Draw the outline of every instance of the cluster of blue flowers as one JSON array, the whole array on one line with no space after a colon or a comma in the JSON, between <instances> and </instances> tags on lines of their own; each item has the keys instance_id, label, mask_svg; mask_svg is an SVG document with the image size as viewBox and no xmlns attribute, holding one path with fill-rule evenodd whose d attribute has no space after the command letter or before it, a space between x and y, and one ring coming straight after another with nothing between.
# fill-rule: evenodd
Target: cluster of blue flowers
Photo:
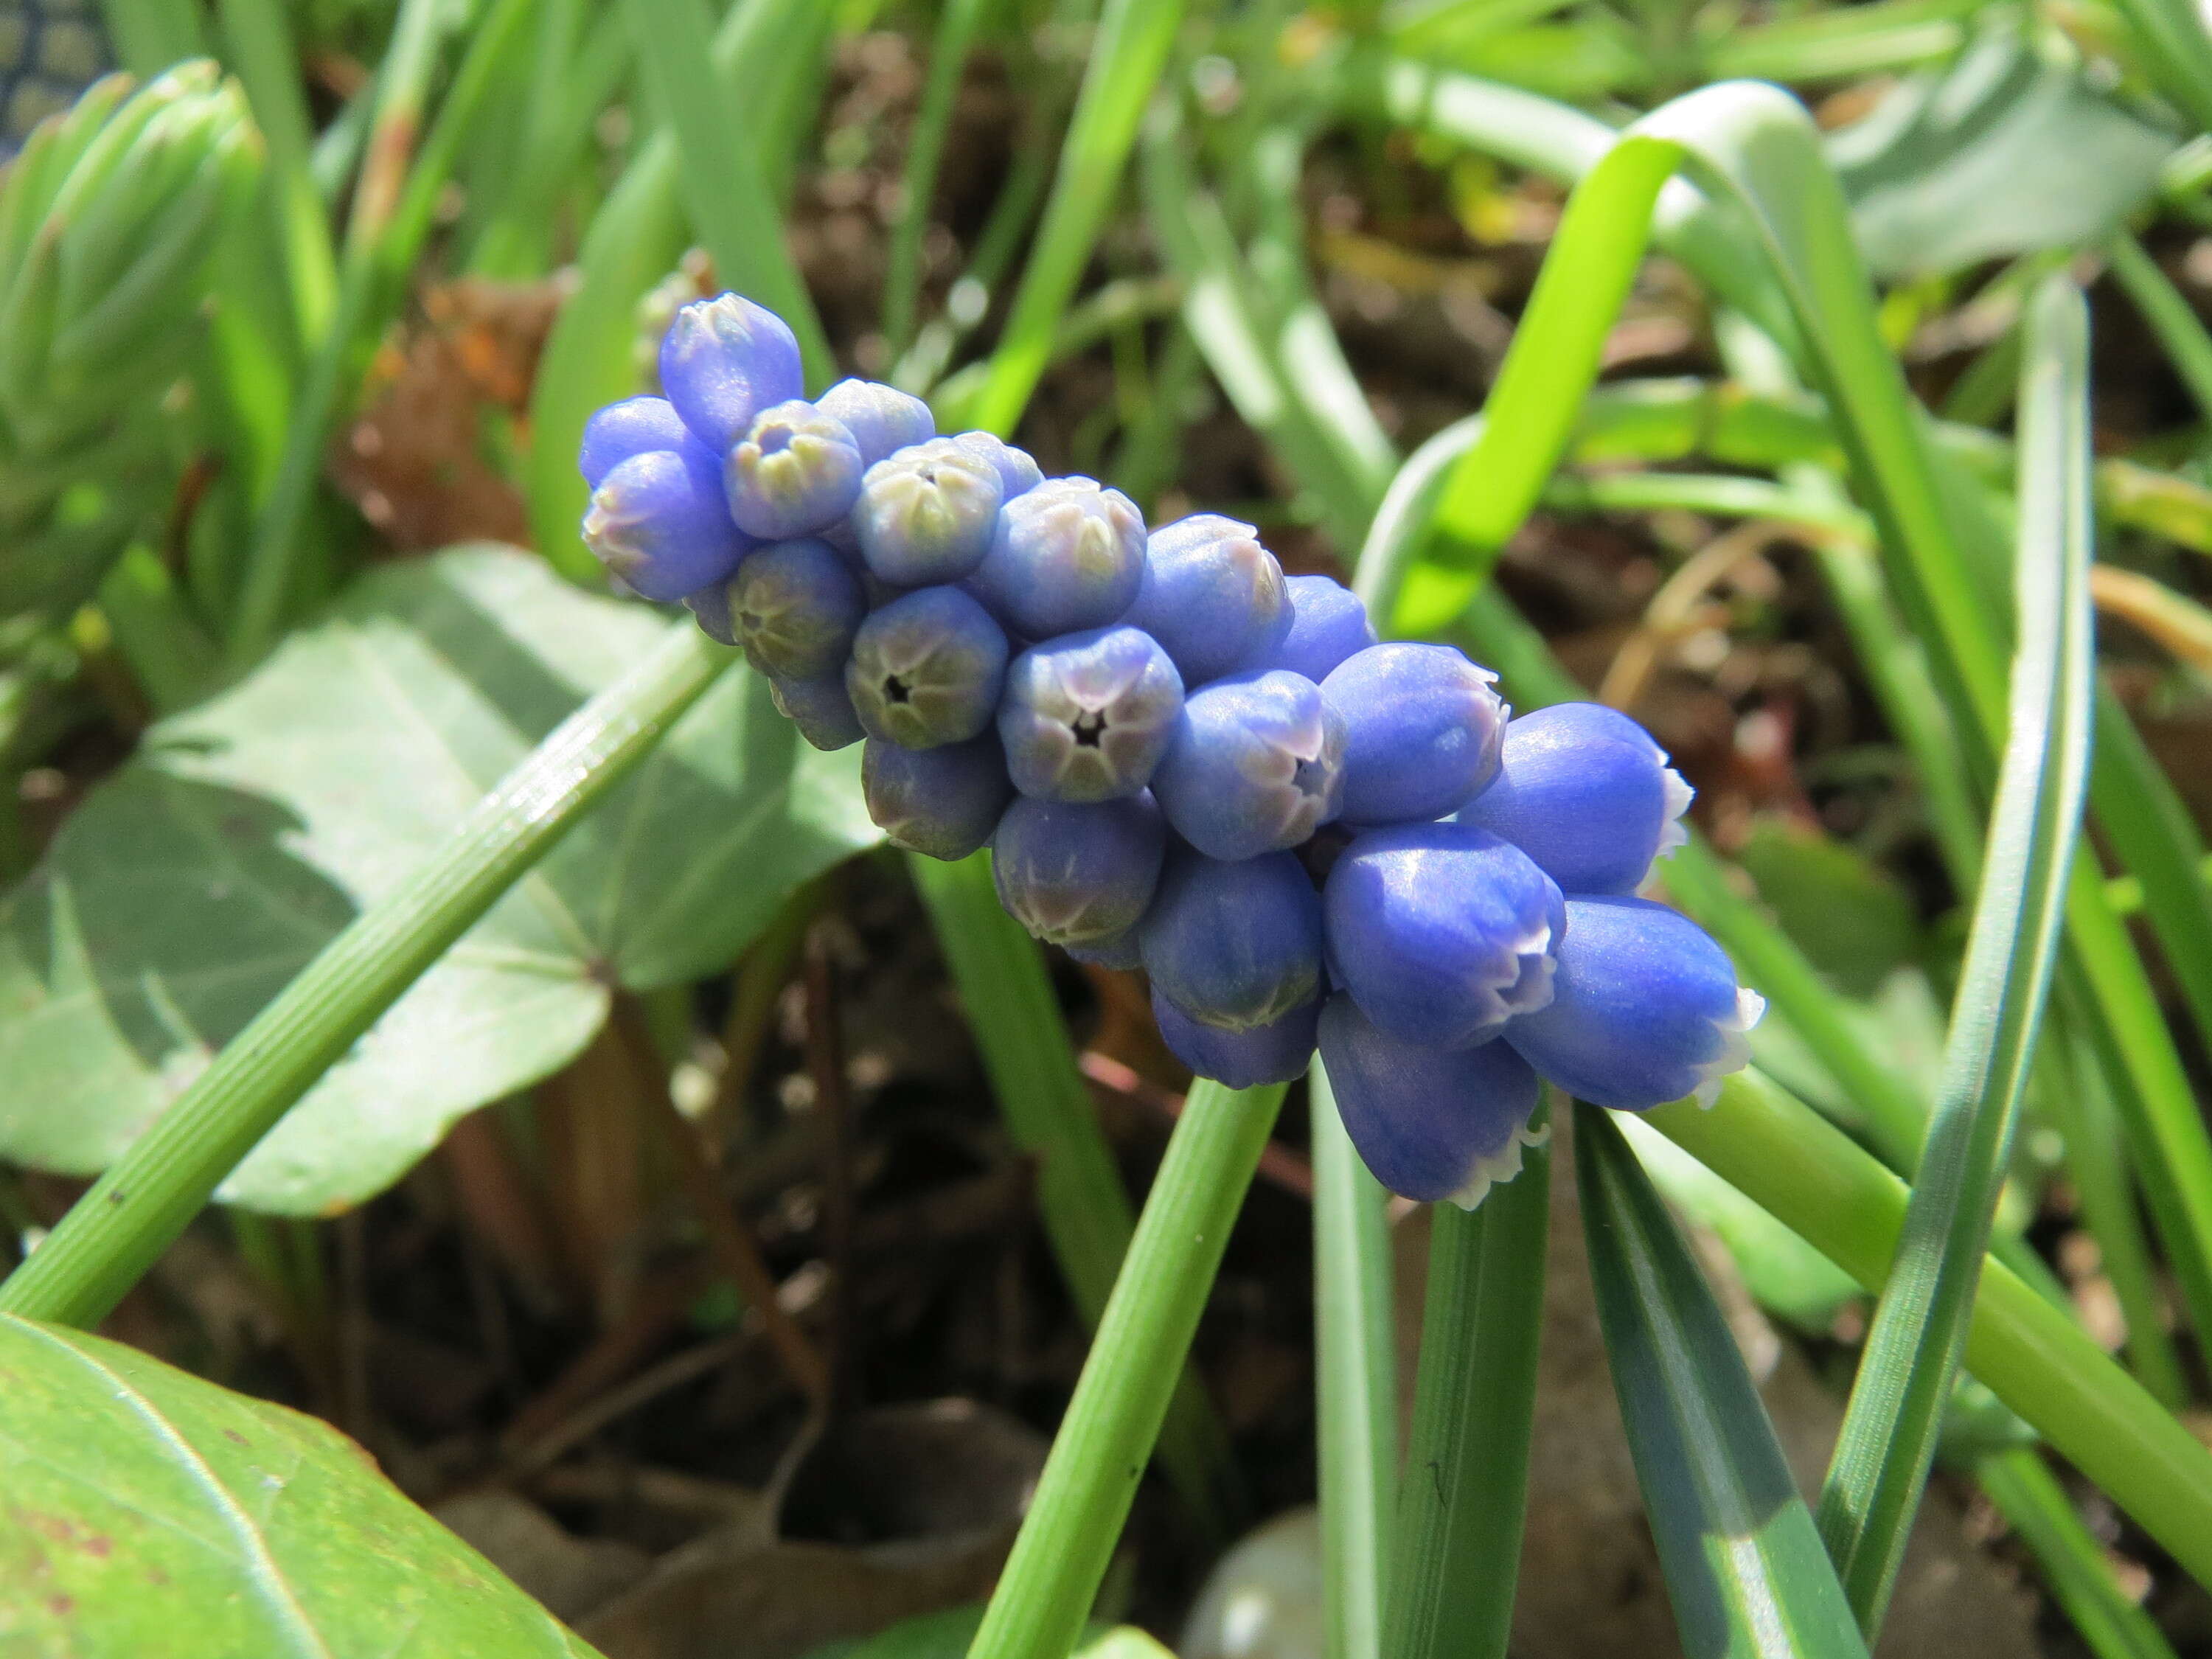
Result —
<instances>
[{"instance_id":1,"label":"cluster of blue flowers","mask_svg":"<svg viewBox=\"0 0 2212 1659\"><path fill-rule=\"evenodd\" d=\"M1030 933L1089 963L1146 970L1161 1036L1196 1073L1238 1086L1294 1079L1319 1045L1352 1140L1384 1185L1413 1198L1472 1203L1518 1170L1542 1077L1595 1103L1633 1111L1708 1090L1745 1060L1745 1034L1762 1007L1714 942L1678 912L1634 896L1656 857L1678 842L1690 793L1639 725L1601 705L1564 704L1511 720L1487 672L1446 645L1381 643L1359 599L1326 576L1287 577L1248 525L1205 514L1151 532L1127 497L1083 477L1046 480L1029 456L983 433L938 436L927 405L889 386L850 379L805 402L794 337L773 313L729 293L681 309L660 347L662 398L638 397L602 410L587 426L580 464L594 491L583 535L611 570L646 599L685 602L713 637L741 648L808 742L829 750L861 741L867 807L896 845L945 860L990 847L1000 901Z\"/></svg>"}]
</instances>

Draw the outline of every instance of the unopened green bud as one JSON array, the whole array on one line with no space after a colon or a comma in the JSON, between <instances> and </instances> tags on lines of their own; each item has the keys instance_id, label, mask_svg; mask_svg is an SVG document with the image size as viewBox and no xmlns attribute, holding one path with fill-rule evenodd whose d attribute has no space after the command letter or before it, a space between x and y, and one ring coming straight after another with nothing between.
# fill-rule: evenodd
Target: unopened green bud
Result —
<instances>
[{"instance_id":1,"label":"unopened green bud","mask_svg":"<svg viewBox=\"0 0 2212 1659\"><path fill-rule=\"evenodd\" d=\"M254 188L262 151L240 89L204 60L179 65L126 97L124 78L112 76L91 87L71 110L41 126L0 186L0 410L24 455L58 458L98 438L179 365L194 337L187 323L201 295L200 274L221 225Z\"/></svg>"}]
</instances>

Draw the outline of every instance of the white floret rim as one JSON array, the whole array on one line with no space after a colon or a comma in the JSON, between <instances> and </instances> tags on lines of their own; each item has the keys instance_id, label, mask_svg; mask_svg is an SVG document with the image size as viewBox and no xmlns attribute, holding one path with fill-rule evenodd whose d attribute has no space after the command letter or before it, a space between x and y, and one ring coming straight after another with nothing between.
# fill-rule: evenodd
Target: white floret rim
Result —
<instances>
[{"instance_id":1,"label":"white floret rim","mask_svg":"<svg viewBox=\"0 0 2212 1659\"><path fill-rule=\"evenodd\" d=\"M1682 818L1697 793L1671 766L1662 768L1663 821L1654 860L1666 857L1688 842L1688 830Z\"/></svg>"},{"instance_id":2,"label":"white floret rim","mask_svg":"<svg viewBox=\"0 0 2212 1659\"><path fill-rule=\"evenodd\" d=\"M1510 964L1510 973L1502 972L1479 988L1486 1002L1487 1024L1501 1025L1512 1018L1541 1010L1553 1001L1557 960L1553 950L1553 933L1548 921L1534 925L1527 933L1506 945L1502 955Z\"/></svg>"},{"instance_id":3,"label":"white floret rim","mask_svg":"<svg viewBox=\"0 0 2212 1659\"><path fill-rule=\"evenodd\" d=\"M1493 1186L1510 1182L1521 1173L1523 1166L1523 1148L1539 1148L1549 1143L1550 1125L1534 1128L1527 1121L1514 1127L1505 1143L1494 1152L1476 1157L1462 1185L1447 1195L1447 1200L1468 1212L1478 1207Z\"/></svg>"},{"instance_id":4,"label":"white floret rim","mask_svg":"<svg viewBox=\"0 0 2212 1659\"><path fill-rule=\"evenodd\" d=\"M1750 1059L1748 1034L1763 1016L1767 1003L1760 994L1747 988L1739 988L1735 1009L1731 1015L1713 1021L1713 1028L1721 1041L1718 1052L1695 1068L1700 1081L1692 1095L1701 1108L1709 1109L1717 1102L1723 1078L1743 1068Z\"/></svg>"}]
</instances>

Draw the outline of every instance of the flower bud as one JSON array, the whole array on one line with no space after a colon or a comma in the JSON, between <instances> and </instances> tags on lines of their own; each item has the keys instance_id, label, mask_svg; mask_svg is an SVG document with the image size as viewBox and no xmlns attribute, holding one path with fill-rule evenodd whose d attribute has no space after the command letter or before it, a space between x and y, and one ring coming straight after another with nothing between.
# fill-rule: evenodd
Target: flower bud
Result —
<instances>
[{"instance_id":1,"label":"flower bud","mask_svg":"<svg viewBox=\"0 0 2212 1659\"><path fill-rule=\"evenodd\" d=\"M1376 631L1363 601L1341 584L1327 575L1310 574L1286 578L1285 606L1289 624L1279 643L1257 660L1254 665L1288 670L1320 684L1346 661L1377 643Z\"/></svg>"},{"instance_id":2,"label":"flower bud","mask_svg":"<svg viewBox=\"0 0 2212 1659\"><path fill-rule=\"evenodd\" d=\"M693 434L719 458L739 442L756 417L766 408L800 397L804 386L800 356L794 333L775 313L732 292L680 307L659 346L659 369L663 392Z\"/></svg>"},{"instance_id":3,"label":"flower bud","mask_svg":"<svg viewBox=\"0 0 2212 1659\"><path fill-rule=\"evenodd\" d=\"M802 538L753 549L726 586L732 632L750 663L760 672L789 678L811 678L842 672L867 608L860 581L834 550L819 540Z\"/></svg>"},{"instance_id":4,"label":"flower bud","mask_svg":"<svg viewBox=\"0 0 2212 1659\"><path fill-rule=\"evenodd\" d=\"M969 742L915 750L872 738L867 740L862 756L862 787L869 816L895 847L947 861L968 857L990 840L1013 793L996 735L988 731Z\"/></svg>"},{"instance_id":5,"label":"flower bud","mask_svg":"<svg viewBox=\"0 0 2212 1659\"><path fill-rule=\"evenodd\" d=\"M90 87L70 111L41 125L0 179L0 417L6 419L20 465L56 459L100 443L145 394L179 372L199 335L193 319L210 253L224 224L248 208L266 157L238 87L205 59L179 64L128 95L128 78L111 76Z\"/></svg>"},{"instance_id":6,"label":"flower bud","mask_svg":"<svg viewBox=\"0 0 2212 1659\"><path fill-rule=\"evenodd\" d=\"M1522 1147L1543 1144L1546 1135L1528 1127L1540 1097L1537 1073L1503 1040L1451 1051L1406 1042L1371 1024L1348 994L1332 996L1321 1015L1317 1041L1340 1116L1361 1158L1385 1188L1419 1201L1450 1201L1469 1210L1478 1206L1493 1184L1511 1180L1521 1171Z\"/></svg>"},{"instance_id":7,"label":"flower bud","mask_svg":"<svg viewBox=\"0 0 2212 1659\"><path fill-rule=\"evenodd\" d=\"M655 451L633 457L611 469L594 491L582 522L582 539L611 571L647 599L671 604L731 576L748 545L727 515L713 458L694 443L681 451Z\"/></svg>"},{"instance_id":8,"label":"flower bud","mask_svg":"<svg viewBox=\"0 0 2212 1659\"><path fill-rule=\"evenodd\" d=\"M1170 744L1152 786L1176 831L1210 857L1234 860L1297 847L1336 815L1342 797L1345 736L1341 720L1324 702L1315 684L1292 673L1277 671L1237 675L1213 682L1187 696Z\"/></svg>"},{"instance_id":9,"label":"flower bud","mask_svg":"<svg viewBox=\"0 0 2212 1659\"><path fill-rule=\"evenodd\" d=\"M886 384L848 378L836 384L815 401L815 408L842 423L856 443L865 468L903 448L928 441L935 433L933 416L927 403Z\"/></svg>"},{"instance_id":10,"label":"flower bud","mask_svg":"<svg viewBox=\"0 0 2212 1659\"><path fill-rule=\"evenodd\" d=\"M1151 532L1137 596L1122 622L1151 633L1162 644L1188 689L1257 662L1280 642L1291 622L1283 574L1275 557L1257 541L1254 527L1214 514L1192 516Z\"/></svg>"},{"instance_id":11,"label":"flower bud","mask_svg":"<svg viewBox=\"0 0 2212 1659\"><path fill-rule=\"evenodd\" d=\"M1278 1021L1316 995L1321 986L1322 930L1320 902L1297 858L1286 852L1234 862L1218 861L1190 849L1175 848L1169 855L1153 904L1140 926L1139 942L1145 968L1157 988L1194 1021L1231 1030L1244 1030Z\"/></svg>"},{"instance_id":12,"label":"flower bud","mask_svg":"<svg viewBox=\"0 0 2212 1659\"><path fill-rule=\"evenodd\" d=\"M1138 927L1132 927L1102 939L1068 945L1063 947L1071 958L1087 964L1119 971L1134 971L1143 965L1138 937Z\"/></svg>"},{"instance_id":13,"label":"flower bud","mask_svg":"<svg viewBox=\"0 0 2212 1659\"><path fill-rule=\"evenodd\" d=\"M635 456L659 450L678 451L691 441L689 430L667 399L640 395L601 408L586 422L579 451L579 468L587 485L595 490L616 465Z\"/></svg>"},{"instance_id":14,"label":"flower bud","mask_svg":"<svg viewBox=\"0 0 2212 1659\"><path fill-rule=\"evenodd\" d=\"M969 588L1016 637L1037 640L1111 625L1127 611L1138 594L1145 559L1146 533L1142 516L1127 497L1085 477L1066 477L1043 483L1007 502L1000 512L988 552L967 580Z\"/></svg>"},{"instance_id":15,"label":"flower bud","mask_svg":"<svg viewBox=\"0 0 2212 1659\"><path fill-rule=\"evenodd\" d=\"M1000 480L1003 500L1011 501L1036 487L1042 479L1042 469L1028 453L1007 444L994 434L979 430L955 434L950 441L959 449L990 466Z\"/></svg>"},{"instance_id":16,"label":"flower bud","mask_svg":"<svg viewBox=\"0 0 2212 1659\"><path fill-rule=\"evenodd\" d=\"M1396 826L1359 835L1333 865L1323 893L1331 973L1374 1023L1399 1039L1446 1049L1468 1047L1495 1036L1509 1020L1544 1006L1552 1000L1554 959L1568 915L1559 888L1518 849L1486 832L1449 823Z\"/></svg>"},{"instance_id":17,"label":"flower bud","mask_svg":"<svg viewBox=\"0 0 2212 1659\"><path fill-rule=\"evenodd\" d=\"M1144 915L1156 890L1166 842L1166 831L1159 810L1148 791L1097 803L1066 803L1018 797L1009 805L993 839L993 868L1001 904L1033 937L1064 946L1109 939L1133 927Z\"/></svg>"},{"instance_id":18,"label":"flower bud","mask_svg":"<svg viewBox=\"0 0 2212 1659\"><path fill-rule=\"evenodd\" d=\"M1614 1109L1642 1110L1692 1095L1709 1103L1723 1076L1741 1068L1748 1058L1747 1032L1764 1012L1764 999L1740 987L1729 957L1692 921L1666 906L1625 896L1568 899L1566 933L1559 947L1550 1006L1513 1021L1505 1038L1544 1077L1575 1097Z\"/></svg>"},{"instance_id":19,"label":"flower bud","mask_svg":"<svg viewBox=\"0 0 2212 1659\"><path fill-rule=\"evenodd\" d=\"M1668 757L1633 719L1600 704L1577 702L1548 706L1510 721L1504 730L1498 774L1458 815L1460 822L1483 828L1516 845L1570 894L1628 894L1642 884L1655 860L1687 839L1680 820L1694 793L1668 763Z\"/></svg>"},{"instance_id":20,"label":"flower bud","mask_svg":"<svg viewBox=\"0 0 2212 1659\"><path fill-rule=\"evenodd\" d=\"M769 677L772 699L778 710L794 723L804 740L819 750L837 750L862 740L866 733L851 701L843 675L834 673L810 679L794 680Z\"/></svg>"},{"instance_id":21,"label":"flower bud","mask_svg":"<svg viewBox=\"0 0 2212 1659\"><path fill-rule=\"evenodd\" d=\"M1304 1073L1314 1051L1322 1000L1316 997L1275 1021L1240 1031L1230 1031L1192 1020L1155 988L1150 999L1159 1034L1170 1050L1195 1073L1233 1088L1249 1088L1267 1084L1289 1083Z\"/></svg>"},{"instance_id":22,"label":"flower bud","mask_svg":"<svg viewBox=\"0 0 2212 1659\"><path fill-rule=\"evenodd\" d=\"M1003 634L982 607L956 587L932 586L897 598L868 617L856 634L846 678L854 708L868 734L918 750L967 741L988 729L1006 678L1007 643Z\"/></svg>"},{"instance_id":23,"label":"flower bud","mask_svg":"<svg viewBox=\"0 0 2212 1659\"><path fill-rule=\"evenodd\" d=\"M971 573L984 557L997 525L1003 493L999 474L990 465L949 440L937 439L902 449L866 469L851 518L860 549L870 570L886 582L902 586L954 582Z\"/></svg>"},{"instance_id":24,"label":"flower bud","mask_svg":"<svg viewBox=\"0 0 2212 1659\"><path fill-rule=\"evenodd\" d=\"M1455 811L1486 783L1496 770L1500 736L1509 712L1491 687L1497 677L1449 646L1394 643L1373 647L1346 659L1322 681L1322 696L1345 721L1347 742L1342 817L1348 824L1371 825L1430 821Z\"/></svg>"},{"instance_id":25,"label":"flower bud","mask_svg":"<svg viewBox=\"0 0 2212 1659\"><path fill-rule=\"evenodd\" d=\"M730 450L723 475L732 517L749 535L770 540L806 536L844 517L857 499L864 465L859 447L843 423L803 400L793 399L770 406L755 417L742 440Z\"/></svg>"},{"instance_id":26,"label":"flower bud","mask_svg":"<svg viewBox=\"0 0 2212 1659\"><path fill-rule=\"evenodd\" d=\"M1133 794L1146 787L1173 736L1182 702L1182 684L1167 656L1150 636L1133 628L1115 628L1067 635L1024 651L1010 668L998 722L1013 780L1023 793L1066 801L1092 801Z\"/></svg>"}]
</instances>

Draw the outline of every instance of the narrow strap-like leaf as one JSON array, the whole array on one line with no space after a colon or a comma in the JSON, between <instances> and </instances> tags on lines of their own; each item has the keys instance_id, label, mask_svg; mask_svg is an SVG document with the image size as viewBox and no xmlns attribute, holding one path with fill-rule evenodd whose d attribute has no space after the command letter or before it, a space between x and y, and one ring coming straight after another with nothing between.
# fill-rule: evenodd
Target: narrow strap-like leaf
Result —
<instances>
[{"instance_id":1,"label":"narrow strap-like leaf","mask_svg":"<svg viewBox=\"0 0 2212 1659\"><path fill-rule=\"evenodd\" d=\"M1574 1124L1577 1174L1599 1317L1642 1491L1686 1651L1693 1659L1742 1655L1856 1659L1866 1653L1808 1509L1794 1486L1765 1412L1719 1309L1662 1201L1622 1134L1601 1109L1577 1103Z\"/></svg>"},{"instance_id":2,"label":"narrow strap-like leaf","mask_svg":"<svg viewBox=\"0 0 2212 1659\"><path fill-rule=\"evenodd\" d=\"M1926 1479L1960 1357L2057 944L2086 783L2094 679L2087 574L2093 531L2088 477L2087 315L2079 294L2063 276L2051 277L2033 301L2021 385L2018 656L2014 668L2010 729L1937 1103L1891 1277L1879 1304L1820 1503L1820 1524L1863 1629L1877 1631Z\"/></svg>"}]
</instances>

